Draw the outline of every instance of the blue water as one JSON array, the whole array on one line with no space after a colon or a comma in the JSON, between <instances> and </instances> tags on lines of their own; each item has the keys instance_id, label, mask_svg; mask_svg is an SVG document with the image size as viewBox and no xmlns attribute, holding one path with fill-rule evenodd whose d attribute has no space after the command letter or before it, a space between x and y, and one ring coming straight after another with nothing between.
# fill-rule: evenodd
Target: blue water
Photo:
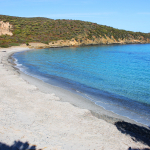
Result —
<instances>
[{"instance_id":1,"label":"blue water","mask_svg":"<svg viewBox=\"0 0 150 150\"><path fill-rule=\"evenodd\" d=\"M100 46L83 47L71 48L64 48L44 49L28 51L20 52L14 54L13 57L15 58L17 66L20 70L30 75L37 77L46 82L77 92L91 100L96 104L121 115L126 116L137 121L150 126L150 44L137 44L135 45L122 45Z\"/></svg>"}]
</instances>

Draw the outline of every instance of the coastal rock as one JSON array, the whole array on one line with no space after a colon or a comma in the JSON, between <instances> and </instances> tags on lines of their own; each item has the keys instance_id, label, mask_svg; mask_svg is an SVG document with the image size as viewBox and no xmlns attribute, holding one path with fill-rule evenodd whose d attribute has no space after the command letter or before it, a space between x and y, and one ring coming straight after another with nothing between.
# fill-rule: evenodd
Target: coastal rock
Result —
<instances>
[{"instance_id":1,"label":"coastal rock","mask_svg":"<svg viewBox=\"0 0 150 150\"><path fill-rule=\"evenodd\" d=\"M0 21L0 36L3 35L8 35L12 36L14 34L11 32L12 26L9 22L6 22Z\"/></svg>"},{"instance_id":2,"label":"coastal rock","mask_svg":"<svg viewBox=\"0 0 150 150\"><path fill-rule=\"evenodd\" d=\"M129 40L125 39L118 39L118 41L113 37L110 38L106 36L106 38L102 37L99 38L93 37L92 41L91 39L87 39L86 37L83 37L82 40L80 40L73 38L70 40L61 40L53 41L48 44L40 43L29 43L29 46L27 47L32 48L39 49L46 48L50 48L67 47L75 47L82 46L99 45L103 45L120 44L139 44L150 43L150 40L148 39L145 40L143 37L139 37L139 40L133 38L127 39Z\"/></svg>"}]
</instances>

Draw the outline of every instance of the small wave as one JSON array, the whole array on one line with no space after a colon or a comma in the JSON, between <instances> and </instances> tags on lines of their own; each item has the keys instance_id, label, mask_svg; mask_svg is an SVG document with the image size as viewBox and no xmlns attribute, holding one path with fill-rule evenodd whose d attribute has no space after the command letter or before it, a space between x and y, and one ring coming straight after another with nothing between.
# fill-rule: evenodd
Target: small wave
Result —
<instances>
[{"instance_id":1,"label":"small wave","mask_svg":"<svg viewBox=\"0 0 150 150\"><path fill-rule=\"evenodd\" d=\"M14 63L17 64L18 63L18 59L17 59L13 57Z\"/></svg>"},{"instance_id":2,"label":"small wave","mask_svg":"<svg viewBox=\"0 0 150 150\"><path fill-rule=\"evenodd\" d=\"M75 91L78 93L83 93L77 90Z\"/></svg>"},{"instance_id":3,"label":"small wave","mask_svg":"<svg viewBox=\"0 0 150 150\"><path fill-rule=\"evenodd\" d=\"M17 67L21 67L23 65L21 64L17 64Z\"/></svg>"}]
</instances>

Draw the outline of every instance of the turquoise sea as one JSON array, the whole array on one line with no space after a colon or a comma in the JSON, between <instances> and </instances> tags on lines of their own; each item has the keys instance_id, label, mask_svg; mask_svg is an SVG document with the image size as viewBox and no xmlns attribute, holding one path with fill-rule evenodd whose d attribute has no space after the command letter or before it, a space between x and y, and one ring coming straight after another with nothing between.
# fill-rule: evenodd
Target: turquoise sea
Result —
<instances>
[{"instance_id":1,"label":"turquoise sea","mask_svg":"<svg viewBox=\"0 0 150 150\"><path fill-rule=\"evenodd\" d=\"M109 110L121 115L126 116L136 121L150 126L150 44L135 44L131 45L118 45L96 46L83 47L69 48L55 48L27 51L15 53L13 56L17 67L23 72L27 74L38 78L46 82L66 89L81 95L85 97L108 110Z\"/></svg>"}]
</instances>

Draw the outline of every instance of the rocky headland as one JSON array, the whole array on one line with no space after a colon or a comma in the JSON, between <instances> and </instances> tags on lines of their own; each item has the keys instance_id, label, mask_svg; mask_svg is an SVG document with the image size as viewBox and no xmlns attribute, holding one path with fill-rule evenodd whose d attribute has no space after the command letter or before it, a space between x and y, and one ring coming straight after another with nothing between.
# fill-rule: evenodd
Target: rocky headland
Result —
<instances>
[{"instance_id":1,"label":"rocky headland","mask_svg":"<svg viewBox=\"0 0 150 150\"><path fill-rule=\"evenodd\" d=\"M24 43L31 48L41 48L60 47L81 46L111 44L125 44L150 43L150 33L145 33L128 31L116 29L112 27L101 25L94 23L76 20L56 20L45 18L38 17L36 18L27 18L8 16L0 15L0 47L4 47L17 46Z\"/></svg>"}]
</instances>

